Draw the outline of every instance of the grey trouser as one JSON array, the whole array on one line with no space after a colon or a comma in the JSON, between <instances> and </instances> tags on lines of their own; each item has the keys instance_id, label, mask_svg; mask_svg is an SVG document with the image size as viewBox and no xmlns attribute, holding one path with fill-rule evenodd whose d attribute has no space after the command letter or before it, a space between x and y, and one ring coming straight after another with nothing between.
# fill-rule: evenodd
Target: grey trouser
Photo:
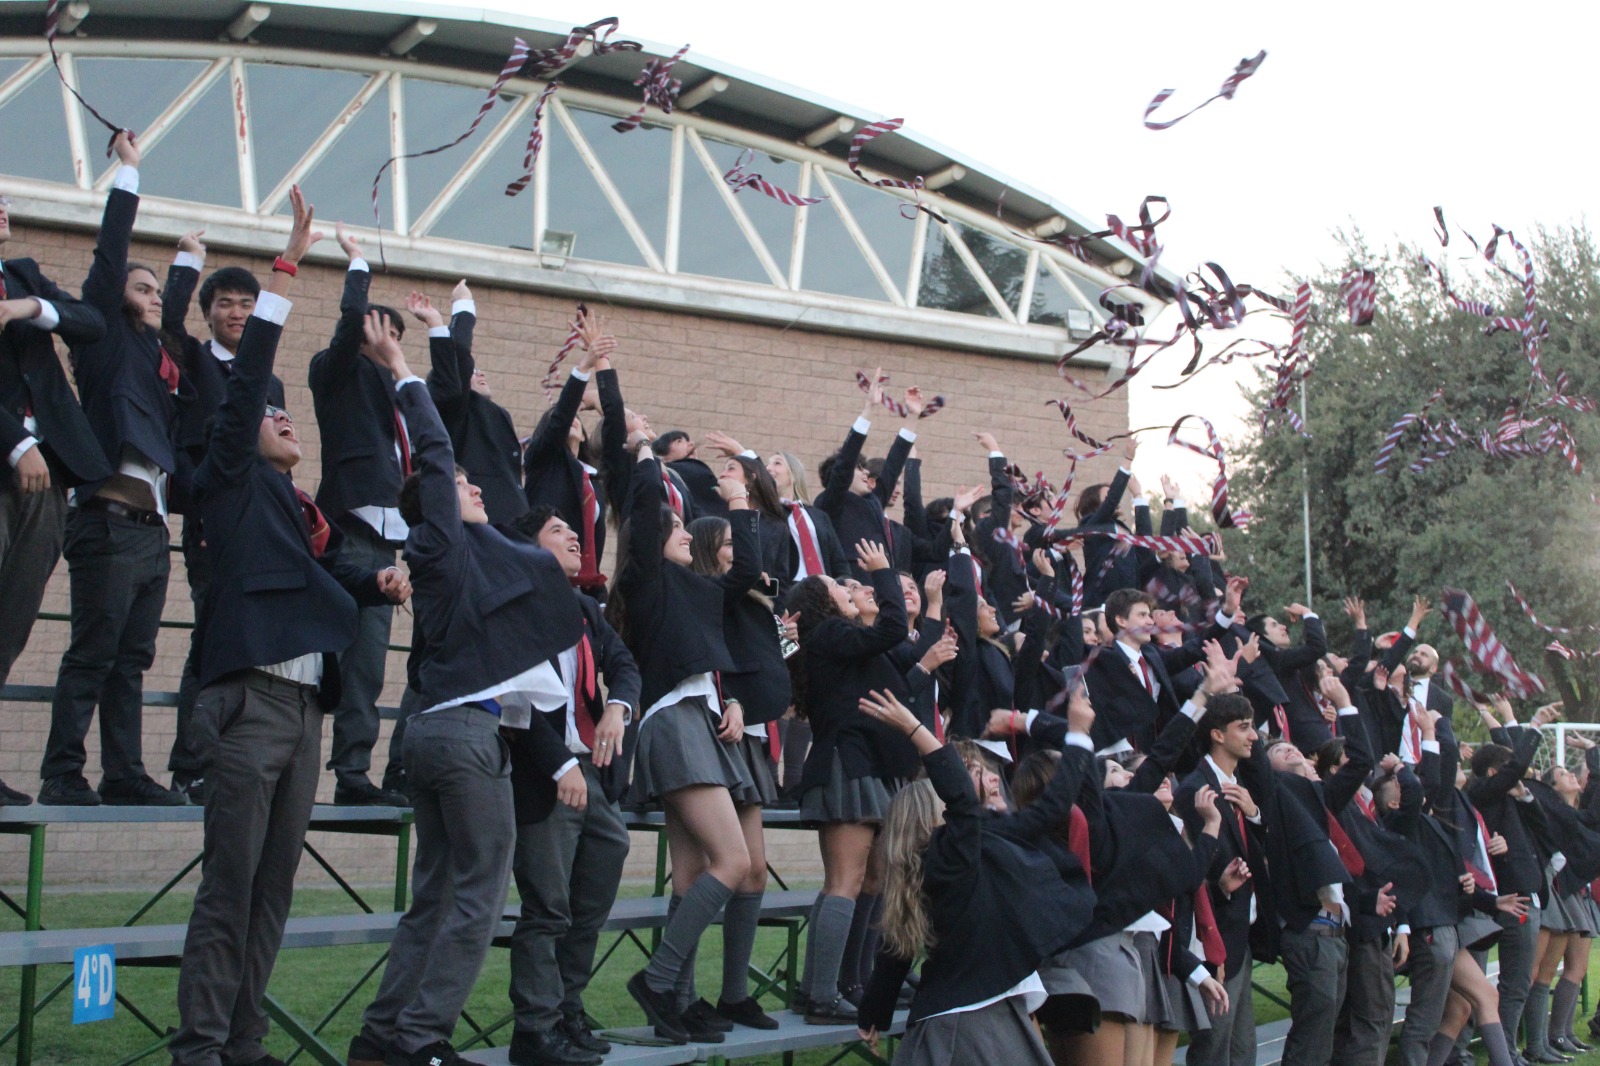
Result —
<instances>
[{"instance_id":1,"label":"grey trouser","mask_svg":"<svg viewBox=\"0 0 1600 1066\"><path fill-rule=\"evenodd\" d=\"M1524 923L1513 916L1498 912L1496 916L1502 930L1497 939L1499 964L1498 987L1500 1019L1509 1042L1516 1042L1524 1005L1531 987L1533 972L1538 960L1538 936L1541 926L1541 910L1530 905Z\"/></svg>"},{"instance_id":2,"label":"grey trouser","mask_svg":"<svg viewBox=\"0 0 1600 1066\"><path fill-rule=\"evenodd\" d=\"M1348 948L1342 930L1313 924L1303 931L1282 931L1280 956L1286 972L1290 1001L1291 1025L1284 1044L1282 1062L1287 1066L1325 1066L1331 1061L1334 1035L1341 1003L1344 999L1348 958ZM1327 934L1317 933L1317 929L1328 929Z\"/></svg>"},{"instance_id":3,"label":"grey trouser","mask_svg":"<svg viewBox=\"0 0 1600 1066\"><path fill-rule=\"evenodd\" d=\"M1348 947L1347 989L1336 1030L1335 1044L1340 1050L1340 1062L1349 1066L1383 1066L1393 1027L1395 995L1393 954L1388 940L1370 943L1351 943Z\"/></svg>"},{"instance_id":4,"label":"grey trouser","mask_svg":"<svg viewBox=\"0 0 1600 1066\"><path fill-rule=\"evenodd\" d=\"M253 670L201 690L193 719L193 746L212 790L205 812L203 875L187 931L177 992L181 1023L169 1046L175 1066L212 1066L258 1061L270 1023L260 1004L279 949L318 782L322 720L315 689Z\"/></svg>"},{"instance_id":5,"label":"grey trouser","mask_svg":"<svg viewBox=\"0 0 1600 1066\"><path fill-rule=\"evenodd\" d=\"M1400 1035L1399 1060L1401 1066L1425 1066L1432 1037L1439 1031L1452 976L1456 956L1460 948L1457 927L1450 925L1426 929L1413 929L1410 940L1410 974L1411 996Z\"/></svg>"},{"instance_id":6,"label":"grey trouser","mask_svg":"<svg viewBox=\"0 0 1600 1066\"><path fill-rule=\"evenodd\" d=\"M1186 1062L1191 1066L1255 1066L1257 1048L1256 1029L1251 984L1252 962L1250 954L1247 950L1237 971L1226 974L1225 985L1231 1010L1225 1015L1210 1014L1212 1029L1191 1033Z\"/></svg>"},{"instance_id":7,"label":"grey trouser","mask_svg":"<svg viewBox=\"0 0 1600 1066\"><path fill-rule=\"evenodd\" d=\"M145 776L142 754L143 675L153 661L170 568L167 529L163 526L148 526L102 512L74 510L68 517L64 551L70 574L71 640L60 664L52 709L52 721L40 773L44 780L83 772L86 760L84 741L98 704L104 781L127 781Z\"/></svg>"},{"instance_id":8,"label":"grey trouser","mask_svg":"<svg viewBox=\"0 0 1600 1066\"><path fill-rule=\"evenodd\" d=\"M510 994L519 1030L548 1029L565 1016L580 1016L583 1011L582 995L589 981L599 935L615 900L630 842L619 806L606 800L598 773L586 756L579 759L589 788L587 809L580 812L558 801L545 821L518 826L513 870L521 899L521 912L512 938Z\"/></svg>"},{"instance_id":9,"label":"grey trouser","mask_svg":"<svg viewBox=\"0 0 1600 1066\"><path fill-rule=\"evenodd\" d=\"M371 764L371 754L379 735L378 701L382 692L393 613L392 605L360 607L356 640L340 656L341 701L334 712L332 743L327 768L334 771L338 783L356 783L365 779ZM348 515L337 522L345 538L341 553L344 560L375 571L395 565L396 551L360 518Z\"/></svg>"},{"instance_id":10,"label":"grey trouser","mask_svg":"<svg viewBox=\"0 0 1600 1066\"><path fill-rule=\"evenodd\" d=\"M408 1055L440 1040L449 1040L499 925L508 892L515 831L508 748L498 733L498 718L473 704L417 715L407 725L405 760L412 793L417 850L413 871L414 899L398 926L380 989L363 1018L365 1030L395 1050Z\"/></svg>"},{"instance_id":11,"label":"grey trouser","mask_svg":"<svg viewBox=\"0 0 1600 1066\"><path fill-rule=\"evenodd\" d=\"M0 470L0 602L6 606L0 612L0 685L4 685L15 662L24 650L43 600L45 589L61 554L66 516L65 489L54 486L42 492L23 494L16 488L14 473Z\"/></svg>"},{"instance_id":12,"label":"grey trouser","mask_svg":"<svg viewBox=\"0 0 1600 1066\"><path fill-rule=\"evenodd\" d=\"M199 691L196 635L198 630L191 633L189 652L184 663L179 685L174 738L167 765L169 771L194 777L201 774L204 754L196 749L191 736L192 718ZM189 595L197 619L211 579L210 557L204 547L199 517L186 517L183 530L182 545Z\"/></svg>"}]
</instances>

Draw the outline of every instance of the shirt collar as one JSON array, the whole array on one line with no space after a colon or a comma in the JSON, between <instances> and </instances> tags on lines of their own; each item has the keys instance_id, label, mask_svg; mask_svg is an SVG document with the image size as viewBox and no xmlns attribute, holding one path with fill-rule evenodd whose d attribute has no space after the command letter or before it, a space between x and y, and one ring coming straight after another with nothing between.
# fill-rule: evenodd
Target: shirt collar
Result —
<instances>
[{"instance_id":1,"label":"shirt collar","mask_svg":"<svg viewBox=\"0 0 1600 1066\"><path fill-rule=\"evenodd\" d=\"M1219 784L1237 784L1236 778L1222 771L1209 754L1205 756L1205 760L1217 777Z\"/></svg>"},{"instance_id":2,"label":"shirt collar","mask_svg":"<svg viewBox=\"0 0 1600 1066\"><path fill-rule=\"evenodd\" d=\"M1136 664L1142 660L1142 652L1139 647L1127 643L1119 639L1115 643L1127 658L1130 664Z\"/></svg>"},{"instance_id":3,"label":"shirt collar","mask_svg":"<svg viewBox=\"0 0 1600 1066\"><path fill-rule=\"evenodd\" d=\"M236 353L229 351L214 338L207 342L212 355L220 361L225 362L231 362L236 358Z\"/></svg>"}]
</instances>

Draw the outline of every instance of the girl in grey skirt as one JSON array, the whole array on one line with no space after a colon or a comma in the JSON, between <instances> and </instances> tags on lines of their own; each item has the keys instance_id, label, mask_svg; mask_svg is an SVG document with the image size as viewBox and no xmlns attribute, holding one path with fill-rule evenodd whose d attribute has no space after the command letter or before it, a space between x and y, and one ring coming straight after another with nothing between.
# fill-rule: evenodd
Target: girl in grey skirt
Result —
<instances>
[{"instance_id":1,"label":"girl in grey skirt","mask_svg":"<svg viewBox=\"0 0 1600 1066\"><path fill-rule=\"evenodd\" d=\"M715 580L692 571L691 539L678 514L668 506L662 471L642 431L628 438L638 458L608 617L632 650L640 670L643 716L636 743L634 800L662 802L673 853L685 860L674 864L674 900L660 945L646 968L629 980L627 988L659 1035L675 1043L722 1040L728 1024L700 1000L680 1006L700 936L726 906L726 935L738 939L745 923L754 928L760 911L739 904L736 892L751 877L752 859L735 802L757 799L756 787L734 746L743 732L739 704L722 700L716 674L735 668L724 635L724 597L742 595L760 579L754 520L743 485L728 479L719 480L719 493L728 501L733 555L730 572Z\"/></svg>"}]
</instances>

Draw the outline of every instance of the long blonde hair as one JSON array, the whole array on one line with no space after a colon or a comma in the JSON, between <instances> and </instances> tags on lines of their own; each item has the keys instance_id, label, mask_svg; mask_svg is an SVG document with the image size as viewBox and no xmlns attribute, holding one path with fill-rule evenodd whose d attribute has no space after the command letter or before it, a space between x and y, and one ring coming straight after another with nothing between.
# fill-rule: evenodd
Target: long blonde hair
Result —
<instances>
[{"instance_id":1,"label":"long blonde hair","mask_svg":"<svg viewBox=\"0 0 1600 1066\"><path fill-rule=\"evenodd\" d=\"M810 504L812 499L808 484L806 468L801 460L793 453L786 451L781 451L777 453L783 457L791 473L792 481L792 489L791 498L801 503Z\"/></svg>"},{"instance_id":2,"label":"long blonde hair","mask_svg":"<svg viewBox=\"0 0 1600 1066\"><path fill-rule=\"evenodd\" d=\"M884 943L899 957L911 960L932 950L935 942L923 889L924 857L933 830L943 823L943 807L931 783L924 778L904 786L892 801L884 823L885 880L882 895L884 907L881 925Z\"/></svg>"}]
</instances>

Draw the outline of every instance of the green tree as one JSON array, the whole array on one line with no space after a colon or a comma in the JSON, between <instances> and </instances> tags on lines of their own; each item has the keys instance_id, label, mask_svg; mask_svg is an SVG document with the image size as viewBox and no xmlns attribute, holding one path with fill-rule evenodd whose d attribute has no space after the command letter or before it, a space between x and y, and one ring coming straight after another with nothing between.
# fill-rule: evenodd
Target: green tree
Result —
<instances>
[{"instance_id":1,"label":"green tree","mask_svg":"<svg viewBox=\"0 0 1600 1066\"><path fill-rule=\"evenodd\" d=\"M1467 589L1523 667L1543 674L1542 647L1550 638L1527 622L1504 585L1511 578L1545 623L1575 627L1600 623L1600 506L1592 496L1600 460L1600 416L1553 407L1527 414L1560 417L1570 426L1586 470L1576 477L1559 454L1499 460L1467 445L1417 475L1404 469L1422 450L1413 428L1383 476L1372 468L1390 425L1444 387L1431 416L1452 419L1474 434L1497 423L1510 401L1542 400L1549 392L1534 382L1516 334L1483 335L1484 320L1453 309L1417 261L1419 251L1444 266L1457 293L1520 313L1522 291L1504 273L1463 261L1460 234L1448 249L1402 247L1375 252L1357 235L1340 234L1348 262L1312 278L1317 315L1305 340L1314 365L1307 387L1309 440L1282 423L1242 443L1233 484L1257 517L1248 535L1229 534L1230 568L1251 576L1251 608L1272 609L1302 595L1302 478L1309 479L1314 594L1339 643L1349 630L1336 606L1341 596L1362 595L1375 632L1403 625L1414 592L1437 602L1445 584ZM1551 324L1541 355L1545 374L1571 373L1570 393L1592 395L1600 390L1600 253L1586 228L1539 231L1528 245L1534 256L1539 314ZM1380 300L1372 326L1352 327L1337 293L1341 272L1360 263L1378 271ZM1437 614L1422 633L1447 659L1463 649ZM1265 370L1249 397L1259 411L1272 394ZM1567 643L1593 649L1600 638L1577 636ZM1501 261L1516 266L1515 252L1502 240Z\"/></svg>"}]
</instances>

